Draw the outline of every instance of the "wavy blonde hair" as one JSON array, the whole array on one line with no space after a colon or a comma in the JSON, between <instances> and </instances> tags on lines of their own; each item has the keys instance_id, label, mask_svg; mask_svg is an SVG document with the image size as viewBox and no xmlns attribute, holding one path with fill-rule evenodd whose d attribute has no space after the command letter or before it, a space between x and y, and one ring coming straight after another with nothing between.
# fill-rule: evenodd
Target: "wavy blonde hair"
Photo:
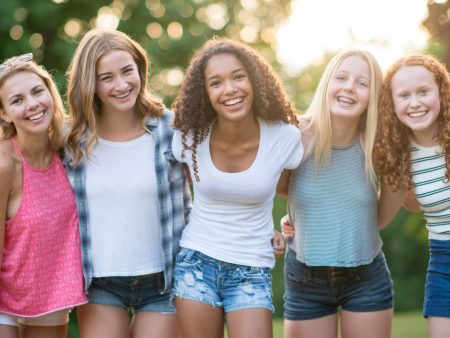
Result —
<instances>
[{"instance_id":1,"label":"wavy blonde hair","mask_svg":"<svg viewBox=\"0 0 450 338\"><path fill-rule=\"evenodd\" d=\"M413 188L413 183L411 171L410 148L410 142L412 134L411 130L402 123L401 123L396 114L392 94L392 79L399 69L403 67L419 66L423 67L432 73L439 88L440 108L440 112L437 119L438 129L436 140L439 145L443 148L445 156L446 170L445 176L446 180L450 180L450 77L448 71L442 63L432 56L421 54L416 54L401 58L390 67L386 73L381 93L379 121L378 130L374 148L374 159L377 169L382 177L391 187L395 191L404 186L410 190Z\"/></svg>"},{"instance_id":2,"label":"wavy blonde hair","mask_svg":"<svg viewBox=\"0 0 450 338\"><path fill-rule=\"evenodd\" d=\"M329 85L336 72L343 61L350 56L357 56L363 59L368 65L370 71L369 100L367 108L360 120L359 127L359 131L363 137L363 145L365 157L365 173L368 180L376 187L378 180L373 164L372 157L372 151L376 133L379 102L379 96L382 79L382 73L378 63L371 53L362 50L354 49L347 49L341 51L332 58L326 67L322 76L311 103L304 115L305 120L308 121L307 129L311 130L313 135L314 157L315 167L318 168L327 163L330 159L332 146L332 134L330 104L328 97Z\"/></svg>"},{"instance_id":3,"label":"wavy blonde hair","mask_svg":"<svg viewBox=\"0 0 450 338\"><path fill-rule=\"evenodd\" d=\"M91 152L97 141L97 119L100 114L102 104L95 92L96 88L97 66L99 59L111 51L118 50L127 52L132 56L137 66L141 84L141 88L136 101L135 110L142 118L142 124L145 129L145 122L148 118L161 116L164 108L163 104L152 96L148 84L148 60L145 50L136 42L123 32L112 30L93 29L86 33L78 46L67 73L68 79L68 86L67 97L70 110L71 121L66 140L66 148L73 158L72 164L77 165L83 157L83 153L89 158Z\"/></svg>"},{"instance_id":4,"label":"wavy blonde hair","mask_svg":"<svg viewBox=\"0 0 450 338\"><path fill-rule=\"evenodd\" d=\"M63 143L62 134L62 129L65 117L64 112L64 108L61 97L52 76L46 71L44 67L36 64L33 60L27 61L20 60L20 57L12 57L4 62L4 67L0 72L0 88L4 85L5 81L20 72L26 72L33 73L40 77L49 91L54 105L54 112L52 120L49 127L49 142L51 149L57 152L61 152ZM1 139L8 139L16 135L17 131L13 123L9 123L0 117L0 122ZM4 105L0 98L0 116L4 114Z\"/></svg>"},{"instance_id":5,"label":"wavy blonde hair","mask_svg":"<svg viewBox=\"0 0 450 338\"><path fill-rule=\"evenodd\" d=\"M280 120L290 124L299 125L295 109L286 95L282 85L273 69L255 50L244 44L230 38L216 37L207 41L193 56L188 67L181 89L172 106L175 113L174 128L182 131L183 152L191 149L195 179L199 182L198 168L196 156L196 147L208 136L210 125L215 119L217 115L210 101L205 85L204 72L209 60L215 55L224 54L230 54L236 57L244 66L248 74L254 91L253 110L255 115L267 120ZM193 135L193 144L188 146L186 136L191 131Z\"/></svg>"}]
</instances>

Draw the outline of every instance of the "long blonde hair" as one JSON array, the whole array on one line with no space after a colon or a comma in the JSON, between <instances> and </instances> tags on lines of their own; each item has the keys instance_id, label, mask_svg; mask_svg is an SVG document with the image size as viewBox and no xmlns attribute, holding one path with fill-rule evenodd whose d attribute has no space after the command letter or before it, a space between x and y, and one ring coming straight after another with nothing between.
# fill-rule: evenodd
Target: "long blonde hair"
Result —
<instances>
[{"instance_id":1,"label":"long blonde hair","mask_svg":"<svg viewBox=\"0 0 450 338\"><path fill-rule=\"evenodd\" d=\"M92 147L97 143L97 119L101 110L101 102L95 93L96 87L97 65L100 58L112 50L125 51L131 55L137 66L141 84L141 88L136 101L135 110L142 118L142 124L145 128L145 122L148 118L161 116L164 107L161 102L152 97L148 85L148 60L145 50L136 42L123 32L112 30L93 29L86 33L76 51L68 70L68 89L67 96L71 117L71 122L66 139L66 146L73 159L72 164L77 165L83 157L83 151L89 159Z\"/></svg>"},{"instance_id":2,"label":"long blonde hair","mask_svg":"<svg viewBox=\"0 0 450 338\"><path fill-rule=\"evenodd\" d=\"M26 72L33 73L40 77L49 91L54 105L54 112L52 120L49 127L49 143L52 150L60 152L63 143L62 136L62 128L65 116L64 113L64 108L61 97L53 79L43 66L38 65L32 60L24 61L19 57L12 57L4 62L2 70L0 72L0 88L4 85L5 81L14 75L20 72ZM8 139L16 135L17 131L13 123L8 123L0 117L0 134L1 139ZM4 112L4 105L0 98L0 110Z\"/></svg>"},{"instance_id":3,"label":"long blonde hair","mask_svg":"<svg viewBox=\"0 0 450 338\"><path fill-rule=\"evenodd\" d=\"M378 180L373 164L372 155L373 146L376 134L379 96L382 82L382 73L378 63L373 56L373 55L366 51L355 49L347 49L340 52L333 57L325 69L308 110L304 113L304 119L309 123L307 128L312 130L314 142L314 155L315 167L318 168L328 162L331 156L332 142L332 134L330 104L328 97L329 84L341 64L347 57L354 56L358 56L367 62L370 70L370 87L369 102L366 110L361 118L359 125L359 131L363 138L363 145L365 157L365 171L367 179L375 186Z\"/></svg>"}]
</instances>

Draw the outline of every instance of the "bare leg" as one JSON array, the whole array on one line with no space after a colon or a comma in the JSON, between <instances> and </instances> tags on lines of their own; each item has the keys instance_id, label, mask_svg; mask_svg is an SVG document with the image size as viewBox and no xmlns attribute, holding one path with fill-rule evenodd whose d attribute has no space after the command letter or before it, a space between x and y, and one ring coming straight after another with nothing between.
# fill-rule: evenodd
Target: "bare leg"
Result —
<instances>
[{"instance_id":1,"label":"bare leg","mask_svg":"<svg viewBox=\"0 0 450 338\"><path fill-rule=\"evenodd\" d=\"M272 314L269 310L261 308L253 308L251 309L244 309L230 312L226 314L227 326L228 334L230 338L273 338L272 319Z\"/></svg>"},{"instance_id":2,"label":"bare leg","mask_svg":"<svg viewBox=\"0 0 450 338\"><path fill-rule=\"evenodd\" d=\"M20 336L23 338L66 338L67 334L67 323L66 325L56 326L30 326L26 325L21 328L22 335Z\"/></svg>"},{"instance_id":3,"label":"bare leg","mask_svg":"<svg viewBox=\"0 0 450 338\"><path fill-rule=\"evenodd\" d=\"M362 337L367 338L387 338L391 337L391 330L393 313L393 309L387 309L387 310L368 312L352 312L343 310L341 314L341 333L343 338L358 338Z\"/></svg>"},{"instance_id":4,"label":"bare leg","mask_svg":"<svg viewBox=\"0 0 450 338\"><path fill-rule=\"evenodd\" d=\"M13 326L0 324L0 337L9 338L18 338L19 336L19 329L17 326Z\"/></svg>"},{"instance_id":5,"label":"bare leg","mask_svg":"<svg viewBox=\"0 0 450 338\"><path fill-rule=\"evenodd\" d=\"M77 310L77 316L80 333L80 338L126 338L130 336L130 324L128 314L126 310L119 307L105 305L91 304L81 305Z\"/></svg>"},{"instance_id":6,"label":"bare leg","mask_svg":"<svg viewBox=\"0 0 450 338\"><path fill-rule=\"evenodd\" d=\"M436 317L432 316L434 317L428 317L428 328L429 338L450 338L450 318L446 317Z\"/></svg>"},{"instance_id":7,"label":"bare leg","mask_svg":"<svg viewBox=\"0 0 450 338\"><path fill-rule=\"evenodd\" d=\"M163 314L155 312L139 312L134 316L131 328L131 338L181 338L181 334L176 314Z\"/></svg>"},{"instance_id":8,"label":"bare leg","mask_svg":"<svg viewBox=\"0 0 450 338\"><path fill-rule=\"evenodd\" d=\"M223 338L224 332L224 316L222 308L215 308L210 305L194 301L183 299L176 297L176 302L177 314L180 325L183 338L201 338L205 337L210 338Z\"/></svg>"},{"instance_id":9,"label":"bare leg","mask_svg":"<svg viewBox=\"0 0 450 338\"><path fill-rule=\"evenodd\" d=\"M315 319L305 320L284 320L284 338L336 338L338 329L338 318L335 314Z\"/></svg>"}]
</instances>

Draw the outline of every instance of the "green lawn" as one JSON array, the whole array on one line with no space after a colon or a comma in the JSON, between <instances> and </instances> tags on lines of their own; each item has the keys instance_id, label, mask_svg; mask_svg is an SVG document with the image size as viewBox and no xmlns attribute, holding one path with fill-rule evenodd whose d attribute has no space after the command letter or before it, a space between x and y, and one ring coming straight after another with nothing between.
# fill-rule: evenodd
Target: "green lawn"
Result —
<instances>
[{"instance_id":1,"label":"green lawn","mask_svg":"<svg viewBox=\"0 0 450 338\"><path fill-rule=\"evenodd\" d=\"M413 312L411 313L405 313L395 314L394 318L392 338L423 338L427 337L427 327L426 320L422 316L420 312ZM283 338L283 331L282 329L283 323L282 319L274 319L274 338ZM68 338L78 338L78 331L74 320L71 321Z\"/></svg>"}]
</instances>

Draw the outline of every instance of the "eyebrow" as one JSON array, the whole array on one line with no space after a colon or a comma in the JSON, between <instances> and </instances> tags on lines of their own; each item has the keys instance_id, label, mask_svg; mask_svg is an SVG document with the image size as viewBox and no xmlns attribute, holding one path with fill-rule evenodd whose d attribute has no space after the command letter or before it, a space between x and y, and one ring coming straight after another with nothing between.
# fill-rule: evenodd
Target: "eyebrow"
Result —
<instances>
[{"instance_id":1,"label":"eyebrow","mask_svg":"<svg viewBox=\"0 0 450 338\"><path fill-rule=\"evenodd\" d=\"M18 97L21 97L25 95L22 93L16 93L18 94L14 94L7 99L8 103L9 102L14 99ZM43 84L39 84L37 85L32 88L31 87L31 92L32 92L39 88L42 88L47 87Z\"/></svg>"},{"instance_id":2,"label":"eyebrow","mask_svg":"<svg viewBox=\"0 0 450 338\"><path fill-rule=\"evenodd\" d=\"M113 72L111 71L106 72L97 74L97 78L98 77L105 75L112 74ZM122 71L130 67L133 67L133 64L131 63L129 64L128 64L121 68L120 71Z\"/></svg>"},{"instance_id":3,"label":"eyebrow","mask_svg":"<svg viewBox=\"0 0 450 338\"><path fill-rule=\"evenodd\" d=\"M219 78L221 76L217 75L213 75L206 79L207 82L215 78ZM234 70L230 73L234 74L240 71L244 71L243 68L238 68Z\"/></svg>"}]
</instances>

